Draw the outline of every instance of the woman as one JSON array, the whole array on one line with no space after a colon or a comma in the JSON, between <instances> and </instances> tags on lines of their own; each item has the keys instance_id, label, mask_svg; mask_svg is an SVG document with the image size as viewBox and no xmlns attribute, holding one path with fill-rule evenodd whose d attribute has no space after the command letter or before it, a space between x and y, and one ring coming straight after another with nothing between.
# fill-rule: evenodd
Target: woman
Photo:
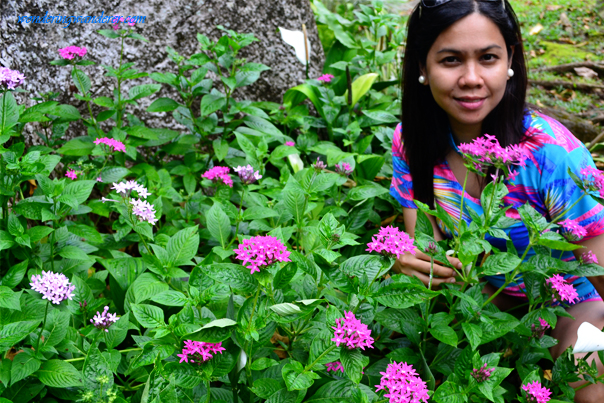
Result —
<instances>
[{"instance_id":1,"label":"woman","mask_svg":"<svg viewBox=\"0 0 604 403\"><path fill-rule=\"evenodd\" d=\"M560 123L542 114L525 109L527 74L519 25L510 4L504 0L422 0L410 17L404 63L403 110L402 126L397 127L393 144L394 173L390 193L401 203L407 232L413 237L417 214L416 199L433 207L437 202L457 221L466 169L457 148L458 143L468 143L486 133L494 135L503 147L517 143L530 154L526 168L520 169L513 185L506 182L510 193L503 201L516 207L528 202L550 220L581 196L581 191L567 174L568 167L575 172L586 166L595 166L587 149ZM604 278L569 278L579 293L579 301L567 310L575 319L560 317L551 335L560 341L551 351L555 359L569 346L576 342L578 326L585 320L600 328L604 326ZM604 262L604 209L589 197L585 197L562 217L576 219L588 232L579 244L594 252L600 262ZM416 255L406 254L397 261L395 270L418 278L427 284L430 271L430 258L417 250ZM468 207L481 213L480 196L489 179L470 173L467 182L463 218L469 223ZM520 280L494 300L502 310L523 302L523 284ZM578 391L575 402L604 402L604 384L595 384ZM506 230L517 249L522 252L528 244L528 232L520 223ZM442 264L436 264L434 284L455 281L453 270ZM438 220L429 215L437 241L453 235ZM490 277L484 291L491 294L503 284L503 276ZM506 250L505 240L487 237L488 241L502 250ZM569 260L586 253L585 248L562 256ZM450 257L450 263L461 268L459 260ZM508 214L518 215L513 207ZM598 361L598 367L603 374L602 363Z\"/></svg>"}]
</instances>

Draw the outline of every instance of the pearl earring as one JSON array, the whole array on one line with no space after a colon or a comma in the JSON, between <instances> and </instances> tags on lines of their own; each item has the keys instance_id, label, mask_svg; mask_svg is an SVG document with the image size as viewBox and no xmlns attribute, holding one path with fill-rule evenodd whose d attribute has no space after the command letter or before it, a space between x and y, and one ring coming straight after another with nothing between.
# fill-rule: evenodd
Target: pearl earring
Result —
<instances>
[{"instance_id":1,"label":"pearl earring","mask_svg":"<svg viewBox=\"0 0 604 403\"><path fill-rule=\"evenodd\" d=\"M423 75L420 75L418 81L420 82L418 83L424 84L426 79L425 78Z\"/></svg>"},{"instance_id":2,"label":"pearl earring","mask_svg":"<svg viewBox=\"0 0 604 403\"><path fill-rule=\"evenodd\" d=\"M507 73L508 77L510 77L510 78L514 76L514 70L510 68Z\"/></svg>"}]
</instances>

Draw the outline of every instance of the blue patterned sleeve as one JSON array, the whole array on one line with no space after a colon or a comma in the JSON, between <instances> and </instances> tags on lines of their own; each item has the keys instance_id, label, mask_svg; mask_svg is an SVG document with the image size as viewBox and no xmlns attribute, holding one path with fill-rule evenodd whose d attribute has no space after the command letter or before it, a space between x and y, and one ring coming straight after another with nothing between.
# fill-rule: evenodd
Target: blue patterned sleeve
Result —
<instances>
[{"instance_id":1,"label":"blue patterned sleeve","mask_svg":"<svg viewBox=\"0 0 604 403\"><path fill-rule=\"evenodd\" d=\"M393 175L390 189L390 193L403 207L416 209L417 207L413 201L414 197L413 192L413 185L408 164L405 158L403 150L402 131L402 126L400 123L396 128L394 133L393 140L392 154L393 156Z\"/></svg>"}]
</instances>

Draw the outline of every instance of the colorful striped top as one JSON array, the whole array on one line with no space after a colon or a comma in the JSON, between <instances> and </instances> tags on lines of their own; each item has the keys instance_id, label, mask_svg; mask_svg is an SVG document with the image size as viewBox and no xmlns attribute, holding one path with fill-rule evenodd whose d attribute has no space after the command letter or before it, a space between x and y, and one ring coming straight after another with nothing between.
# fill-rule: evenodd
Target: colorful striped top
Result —
<instances>
[{"instance_id":1,"label":"colorful striped top","mask_svg":"<svg viewBox=\"0 0 604 403\"><path fill-rule=\"evenodd\" d=\"M513 205L506 213L508 217L521 219L516 209L527 202L549 221L577 200L583 193L568 175L568 167L578 175L580 169L586 166L595 166L591 155L584 145L560 123L550 117L534 111L527 111L524 120L526 138L520 145L529 153L525 168L516 167L518 174L513 184L505 182L510 193L503 198L505 205ZM434 166L434 190L435 202L454 218L455 224L459 220L462 191L462 185L458 182L446 160ZM395 130L393 142L393 175L390 192L405 208L417 208L413 201L413 183L403 150L402 129L400 123ZM587 231L586 240L604 233L604 208L587 195L559 220L570 218L579 222ZM512 241L520 257L524 252L529 242L528 229L520 222L504 230ZM468 209L472 209L480 215L484 213L479 200L465 193L462 218L469 224L471 220ZM565 278L575 286L580 297L593 292L593 287L587 278L582 278L566 275ZM505 290L506 294L524 296L522 290L524 286L521 276ZM506 242L504 238L495 238L487 234L486 240L501 251L507 251ZM488 281L498 288L505 283L505 275L487 276ZM446 237L450 238L454 235L445 227L440 219L436 218L437 225ZM562 260L575 260L572 252L562 252ZM532 249L526 254L525 261L532 257L535 253ZM450 141L453 148L458 151L450 134ZM556 257L561 256L559 252L551 255Z\"/></svg>"}]
</instances>

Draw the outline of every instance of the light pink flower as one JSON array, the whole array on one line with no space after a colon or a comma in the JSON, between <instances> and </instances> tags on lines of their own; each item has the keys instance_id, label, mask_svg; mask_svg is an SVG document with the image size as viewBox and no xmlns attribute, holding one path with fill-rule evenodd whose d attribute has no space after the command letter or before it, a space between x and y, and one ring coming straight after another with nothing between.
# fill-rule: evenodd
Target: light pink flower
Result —
<instances>
[{"instance_id":1,"label":"light pink flower","mask_svg":"<svg viewBox=\"0 0 604 403\"><path fill-rule=\"evenodd\" d=\"M196 363L199 365L208 360L213 358L213 354L221 353L227 349L222 347L222 343L210 343L187 340L184 342L185 346L182 351L182 354L177 354L177 356L181 358L179 362L180 364L184 361L188 363Z\"/></svg>"},{"instance_id":2,"label":"light pink flower","mask_svg":"<svg viewBox=\"0 0 604 403\"><path fill-rule=\"evenodd\" d=\"M547 388L542 386L540 382L536 381L526 384L527 385L522 385L522 389L527 392L526 395L528 403L547 403L550 399L551 391Z\"/></svg>"},{"instance_id":3,"label":"light pink flower","mask_svg":"<svg viewBox=\"0 0 604 403\"><path fill-rule=\"evenodd\" d=\"M604 175L602 175L602 171L599 170L590 166L588 166L580 170L580 175L583 176L582 180L583 184L588 191L595 191L599 192L599 196L604 199Z\"/></svg>"},{"instance_id":4,"label":"light pink flower","mask_svg":"<svg viewBox=\"0 0 604 403\"><path fill-rule=\"evenodd\" d=\"M64 300L72 300L74 294L75 286L71 284L68 278L63 273L56 273L49 271L42 271L42 275L32 275L30 285L33 290L38 292L43 295L42 299L45 299L54 304L59 304Z\"/></svg>"},{"instance_id":5,"label":"light pink flower","mask_svg":"<svg viewBox=\"0 0 604 403\"><path fill-rule=\"evenodd\" d=\"M97 182L103 182L102 179L101 175L99 175L96 179Z\"/></svg>"},{"instance_id":6,"label":"light pink flower","mask_svg":"<svg viewBox=\"0 0 604 403\"><path fill-rule=\"evenodd\" d=\"M350 164L345 162L341 162L341 163L335 165L335 172L343 176L349 176L353 171L353 170Z\"/></svg>"},{"instance_id":7,"label":"light pink flower","mask_svg":"<svg viewBox=\"0 0 604 403\"><path fill-rule=\"evenodd\" d=\"M131 191L136 191L139 197L146 199L150 194L146 188L133 180L129 180L131 181L126 181L118 183L113 183L111 189L116 190L117 193L121 193L125 197L129 197Z\"/></svg>"},{"instance_id":8,"label":"light pink flower","mask_svg":"<svg viewBox=\"0 0 604 403\"><path fill-rule=\"evenodd\" d=\"M541 339L544 335L546 331L546 330L550 328L550 325L546 321L539 317L538 322L539 320L539 325L532 324L531 327L532 337L534 337L538 339Z\"/></svg>"},{"instance_id":9,"label":"light pink flower","mask_svg":"<svg viewBox=\"0 0 604 403\"><path fill-rule=\"evenodd\" d=\"M130 203L133 207L132 213L138 217L140 221L145 221L151 224L151 225L155 225L158 220L155 216L156 214L154 206L147 201L143 201L139 199L131 199Z\"/></svg>"},{"instance_id":10,"label":"light pink flower","mask_svg":"<svg viewBox=\"0 0 604 403\"><path fill-rule=\"evenodd\" d=\"M587 236L587 231L576 221L571 219L567 219L556 223L562 227L561 234L569 241L580 241L586 234Z\"/></svg>"},{"instance_id":11,"label":"light pink flower","mask_svg":"<svg viewBox=\"0 0 604 403\"><path fill-rule=\"evenodd\" d=\"M413 366L406 363L397 363L395 361L387 366L386 372L381 372L382 377L379 385L376 385L376 392L383 390L387 392L384 397L389 399L389 403L425 403L429 400L428 390L426 384L418 375Z\"/></svg>"},{"instance_id":12,"label":"light pink flower","mask_svg":"<svg viewBox=\"0 0 604 403\"><path fill-rule=\"evenodd\" d=\"M372 237L372 242L368 243L366 251L382 253L384 256L399 257L403 255L407 252L409 252L415 255L415 252L413 244L413 239L406 233L401 231L397 228L390 226L382 227L378 233Z\"/></svg>"},{"instance_id":13,"label":"light pink flower","mask_svg":"<svg viewBox=\"0 0 604 403\"><path fill-rule=\"evenodd\" d=\"M114 314L108 313L109 306L105 306L103 312L101 313L97 311L96 315L89 321L97 328L106 332L108 332L108 328L119 319L115 313Z\"/></svg>"},{"instance_id":14,"label":"light pink flower","mask_svg":"<svg viewBox=\"0 0 604 403\"><path fill-rule=\"evenodd\" d=\"M73 180L77 179L77 172L72 169L71 169L64 175L67 177Z\"/></svg>"},{"instance_id":15,"label":"light pink flower","mask_svg":"<svg viewBox=\"0 0 604 403\"><path fill-rule=\"evenodd\" d=\"M259 171L255 171L253 167L249 164L246 166L239 166L233 169L237 172L243 184L250 184L262 178L262 176ZM230 181L230 176L229 179Z\"/></svg>"},{"instance_id":16,"label":"light pink flower","mask_svg":"<svg viewBox=\"0 0 604 403\"><path fill-rule=\"evenodd\" d=\"M324 83L330 83L334 76L330 74L325 74L321 76L316 79Z\"/></svg>"},{"instance_id":17,"label":"light pink flower","mask_svg":"<svg viewBox=\"0 0 604 403\"><path fill-rule=\"evenodd\" d=\"M486 381L487 381L495 370L495 368L487 368L487 364L485 362L484 364L481 368L477 369L474 368L471 374L474 379L479 383Z\"/></svg>"},{"instance_id":18,"label":"light pink flower","mask_svg":"<svg viewBox=\"0 0 604 403\"><path fill-rule=\"evenodd\" d=\"M70 46L63 48L58 50L58 51L63 59L72 60L76 55L80 57L82 57L87 53L87 49L84 47L81 48L76 46Z\"/></svg>"},{"instance_id":19,"label":"light pink flower","mask_svg":"<svg viewBox=\"0 0 604 403\"><path fill-rule=\"evenodd\" d=\"M326 365L327 369L326 372L330 372L331 371L335 372L340 371L343 373L344 373L344 369L341 362L340 361L336 361L336 362L327 363Z\"/></svg>"},{"instance_id":20,"label":"light pink flower","mask_svg":"<svg viewBox=\"0 0 604 403\"><path fill-rule=\"evenodd\" d=\"M554 300L557 300L557 296L562 301L566 301L572 304L577 300L578 302L578 294L573 285L566 282L566 281L561 275L557 274L547 279L546 283L551 285L551 286L554 291L555 296Z\"/></svg>"},{"instance_id":21,"label":"light pink flower","mask_svg":"<svg viewBox=\"0 0 604 403\"><path fill-rule=\"evenodd\" d=\"M210 180L217 184L220 181L225 184L232 188L233 184L232 180L229 175L230 167L215 166L203 174L202 177Z\"/></svg>"},{"instance_id":22,"label":"light pink flower","mask_svg":"<svg viewBox=\"0 0 604 403\"><path fill-rule=\"evenodd\" d=\"M580 260L581 264L599 264L598 260L596 256L592 251L589 251L581 255L581 259Z\"/></svg>"},{"instance_id":23,"label":"light pink flower","mask_svg":"<svg viewBox=\"0 0 604 403\"><path fill-rule=\"evenodd\" d=\"M250 269L252 274L255 272L260 272L260 269L271 265L276 262L290 262L289 257L290 253L280 240L272 236L269 235L265 236L256 236L249 239L244 239L234 251L237 259L242 261L242 265Z\"/></svg>"},{"instance_id":24,"label":"light pink flower","mask_svg":"<svg viewBox=\"0 0 604 403\"><path fill-rule=\"evenodd\" d=\"M105 137L103 138L97 138L94 142L94 144L104 144L114 149L112 150L114 151L120 151L124 152L126 151L126 147L125 146L121 141Z\"/></svg>"},{"instance_id":25,"label":"light pink flower","mask_svg":"<svg viewBox=\"0 0 604 403\"><path fill-rule=\"evenodd\" d=\"M336 319L336 327L332 327L334 330L334 337L330 340L335 342L337 347L341 344L345 345L348 349L361 348L363 351L365 347L373 348L373 344L374 340L371 336L371 331L367 326L357 319L352 311L348 312L344 311L345 317Z\"/></svg>"},{"instance_id":26,"label":"light pink flower","mask_svg":"<svg viewBox=\"0 0 604 403\"><path fill-rule=\"evenodd\" d=\"M18 86L22 84L25 78L25 76L18 71L3 67L0 67L0 87L5 87L8 89L14 89Z\"/></svg>"},{"instance_id":27,"label":"light pink flower","mask_svg":"<svg viewBox=\"0 0 604 403\"><path fill-rule=\"evenodd\" d=\"M320 156L319 158L318 156L316 161L312 166L315 170L319 172L327 168L327 166L324 162L320 160Z\"/></svg>"}]
</instances>

